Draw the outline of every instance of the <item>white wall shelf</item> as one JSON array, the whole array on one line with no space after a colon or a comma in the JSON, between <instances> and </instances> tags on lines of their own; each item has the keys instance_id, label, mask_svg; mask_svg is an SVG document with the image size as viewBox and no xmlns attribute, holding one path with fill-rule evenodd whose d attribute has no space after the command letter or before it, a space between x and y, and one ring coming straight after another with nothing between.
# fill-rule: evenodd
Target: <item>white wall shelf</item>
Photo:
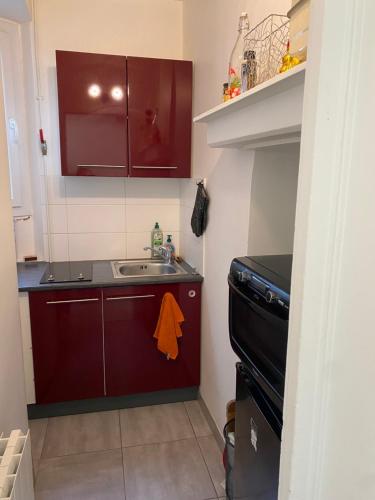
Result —
<instances>
[{"instance_id":1,"label":"white wall shelf","mask_svg":"<svg viewBox=\"0 0 375 500\"><path fill-rule=\"evenodd\" d=\"M208 145L214 148L254 149L289 143L295 143L300 141L304 87L306 63L303 63L285 73L280 74L258 86L225 103L219 105L206 112L201 114L194 118L194 123L207 123L207 135Z\"/></svg>"}]
</instances>

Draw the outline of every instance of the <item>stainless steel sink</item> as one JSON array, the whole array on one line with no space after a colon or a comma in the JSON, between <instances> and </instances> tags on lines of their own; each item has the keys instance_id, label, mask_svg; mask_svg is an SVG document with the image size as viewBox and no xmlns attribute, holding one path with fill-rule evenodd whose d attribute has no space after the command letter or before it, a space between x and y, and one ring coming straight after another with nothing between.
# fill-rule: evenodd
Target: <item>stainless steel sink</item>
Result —
<instances>
[{"instance_id":1,"label":"stainless steel sink","mask_svg":"<svg viewBox=\"0 0 375 500\"><path fill-rule=\"evenodd\" d=\"M163 261L147 260L125 260L123 261L115 261L111 262L112 269L114 278L120 278L147 277L154 276L175 275L188 274L179 263L168 264Z\"/></svg>"}]
</instances>

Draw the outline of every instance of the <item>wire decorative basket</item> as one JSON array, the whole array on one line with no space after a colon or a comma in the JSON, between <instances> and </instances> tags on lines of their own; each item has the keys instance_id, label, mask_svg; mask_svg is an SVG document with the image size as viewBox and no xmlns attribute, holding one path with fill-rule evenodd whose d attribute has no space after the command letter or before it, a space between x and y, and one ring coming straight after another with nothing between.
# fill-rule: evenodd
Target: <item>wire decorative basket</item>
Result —
<instances>
[{"instance_id":1,"label":"wire decorative basket","mask_svg":"<svg viewBox=\"0 0 375 500\"><path fill-rule=\"evenodd\" d=\"M282 63L282 57L286 54L289 35L289 18L283 15L271 14L251 30L244 38L244 53L247 51L254 51L257 68L256 73L256 85L265 82L277 74Z\"/></svg>"}]
</instances>

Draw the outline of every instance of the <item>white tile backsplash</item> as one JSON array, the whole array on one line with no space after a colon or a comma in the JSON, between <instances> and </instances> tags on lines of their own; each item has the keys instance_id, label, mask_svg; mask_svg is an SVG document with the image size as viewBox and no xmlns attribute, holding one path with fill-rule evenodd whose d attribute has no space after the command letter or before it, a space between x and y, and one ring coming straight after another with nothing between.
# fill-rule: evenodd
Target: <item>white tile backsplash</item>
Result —
<instances>
[{"instance_id":1,"label":"white tile backsplash","mask_svg":"<svg viewBox=\"0 0 375 500\"><path fill-rule=\"evenodd\" d=\"M192 208L194 207L197 190L198 186L197 185L197 179L183 179L180 184L180 198L181 204L186 206Z\"/></svg>"},{"instance_id":2,"label":"white tile backsplash","mask_svg":"<svg viewBox=\"0 0 375 500\"><path fill-rule=\"evenodd\" d=\"M49 205L49 213L50 233L60 233L67 234L67 220L66 205Z\"/></svg>"},{"instance_id":3,"label":"white tile backsplash","mask_svg":"<svg viewBox=\"0 0 375 500\"><path fill-rule=\"evenodd\" d=\"M41 205L39 208L41 220L42 220L42 229L43 235L46 235L48 233L47 228L47 206L45 205Z\"/></svg>"},{"instance_id":4,"label":"white tile backsplash","mask_svg":"<svg viewBox=\"0 0 375 500\"><path fill-rule=\"evenodd\" d=\"M126 203L133 205L179 205L180 201L180 190L179 179L141 179L129 178L126 182Z\"/></svg>"},{"instance_id":5,"label":"white tile backsplash","mask_svg":"<svg viewBox=\"0 0 375 500\"><path fill-rule=\"evenodd\" d=\"M48 181L44 180L47 178L43 175L39 175L39 180L38 193L40 198L39 201L39 205L45 205L46 203L46 182Z\"/></svg>"},{"instance_id":6,"label":"white tile backsplash","mask_svg":"<svg viewBox=\"0 0 375 500\"><path fill-rule=\"evenodd\" d=\"M94 260L117 259L122 259L126 258L126 233L84 233L82 234L69 234L69 250L70 260Z\"/></svg>"},{"instance_id":7,"label":"white tile backsplash","mask_svg":"<svg viewBox=\"0 0 375 500\"><path fill-rule=\"evenodd\" d=\"M67 205L68 221L68 232L71 233L125 233L126 229L125 222L125 205Z\"/></svg>"},{"instance_id":8,"label":"white tile backsplash","mask_svg":"<svg viewBox=\"0 0 375 500\"><path fill-rule=\"evenodd\" d=\"M126 254L128 259L148 258L151 256L150 251L145 251L142 249L146 246L150 246L151 240L150 236L150 232L139 232L137 233L127 233L127 250Z\"/></svg>"},{"instance_id":9,"label":"white tile backsplash","mask_svg":"<svg viewBox=\"0 0 375 500\"><path fill-rule=\"evenodd\" d=\"M180 208L180 230L189 233L193 234L192 232L191 223L191 219L193 211L193 208L183 205Z\"/></svg>"},{"instance_id":10,"label":"white tile backsplash","mask_svg":"<svg viewBox=\"0 0 375 500\"><path fill-rule=\"evenodd\" d=\"M47 175L48 202L52 253L52 260L58 261L69 260L90 260L136 258L149 257L148 253L143 251L144 246L150 245L151 232L157 220L166 236L171 233L178 253L180 244L180 179L147 179L83 177L64 177L55 174ZM47 233L45 198L40 207L43 218L43 232ZM48 259L47 238L45 234L45 258ZM45 178L41 176L41 183Z\"/></svg>"},{"instance_id":11,"label":"white tile backsplash","mask_svg":"<svg viewBox=\"0 0 375 500\"><path fill-rule=\"evenodd\" d=\"M127 233L127 258L130 259L147 258L151 257L151 252L142 250L146 246L150 246L151 242L151 233L149 231L145 232ZM164 242L166 242L167 237L168 233L172 235L172 241L176 248L176 253L179 254L179 248L180 236L178 231L173 231L165 230L164 233Z\"/></svg>"},{"instance_id":12,"label":"white tile backsplash","mask_svg":"<svg viewBox=\"0 0 375 500\"><path fill-rule=\"evenodd\" d=\"M118 177L111 178L91 177L66 177L66 203L70 205L110 205L125 204L125 179Z\"/></svg>"},{"instance_id":13,"label":"white tile backsplash","mask_svg":"<svg viewBox=\"0 0 375 500\"><path fill-rule=\"evenodd\" d=\"M47 181L48 201L49 204L58 205L65 205L66 196L65 185L65 178L61 176L54 175L50 175L46 177Z\"/></svg>"},{"instance_id":14,"label":"white tile backsplash","mask_svg":"<svg viewBox=\"0 0 375 500\"><path fill-rule=\"evenodd\" d=\"M56 262L67 261L69 260L68 235L66 234L50 234L50 243L51 257L50 255L51 260ZM49 257L48 246L48 238L46 234L44 236L44 248L45 258L47 261Z\"/></svg>"},{"instance_id":15,"label":"white tile backsplash","mask_svg":"<svg viewBox=\"0 0 375 500\"><path fill-rule=\"evenodd\" d=\"M169 205L127 205L126 210L126 226L128 232L134 232L151 231L154 226L155 222L159 222L160 227L164 231L166 227L173 231L178 231L180 223L179 220L179 205L167 206Z\"/></svg>"}]
</instances>

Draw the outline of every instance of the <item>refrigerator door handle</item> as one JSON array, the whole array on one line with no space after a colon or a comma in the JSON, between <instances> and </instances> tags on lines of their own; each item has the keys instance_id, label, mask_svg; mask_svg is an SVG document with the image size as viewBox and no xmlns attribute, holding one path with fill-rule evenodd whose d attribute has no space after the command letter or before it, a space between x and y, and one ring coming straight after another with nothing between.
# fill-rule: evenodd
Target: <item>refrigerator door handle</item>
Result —
<instances>
[{"instance_id":1,"label":"refrigerator door handle","mask_svg":"<svg viewBox=\"0 0 375 500\"><path fill-rule=\"evenodd\" d=\"M250 308L256 314L261 317L266 321L273 317L274 315L270 313L263 307L259 304L255 302L249 297L244 294L239 288L235 286L230 277L228 279L228 284L234 295L238 297L244 301Z\"/></svg>"}]
</instances>

